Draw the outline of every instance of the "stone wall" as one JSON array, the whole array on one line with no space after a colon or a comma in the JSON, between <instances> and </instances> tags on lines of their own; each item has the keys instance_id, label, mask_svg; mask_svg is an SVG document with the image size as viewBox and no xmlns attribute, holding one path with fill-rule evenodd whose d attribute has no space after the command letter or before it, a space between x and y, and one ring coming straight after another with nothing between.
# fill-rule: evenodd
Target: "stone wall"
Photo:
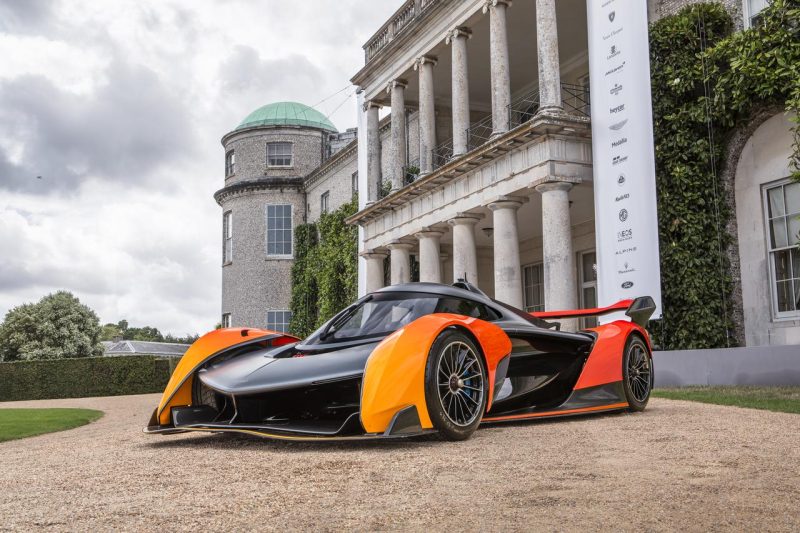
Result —
<instances>
[{"instance_id":1,"label":"stone wall","mask_svg":"<svg viewBox=\"0 0 800 533\"><path fill-rule=\"evenodd\" d=\"M661 18L674 14L687 5L707 2L710 0L648 0L648 4L649 22L654 22ZM724 5L730 14L737 29L741 29L744 25L742 10L742 2L747 0L715 0Z\"/></svg>"},{"instance_id":2,"label":"stone wall","mask_svg":"<svg viewBox=\"0 0 800 533\"><path fill-rule=\"evenodd\" d=\"M233 261L222 268L222 313L232 313L232 326L266 327L266 310L288 310L291 296L291 269L293 259L268 259L266 252L266 206L270 204L291 204L293 209L293 227L303 223L305 212L305 195L296 188L250 191L223 200L222 212L232 211L233 220Z\"/></svg>"},{"instance_id":3,"label":"stone wall","mask_svg":"<svg viewBox=\"0 0 800 533\"><path fill-rule=\"evenodd\" d=\"M226 178L225 182L226 186L245 180L267 176L272 177L305 176L309 174L320 165L322 158L322 133L318 130L286 127L282 128L266 128L246 130L230 134L223 139L226 154L232 148L235 152L235 175ZM290 142L293 146L293 165L287 168L281 167L268 167L267 162L267 145L271 142Z\"/></svg>"},{"instance_id":4,"label":"stone wall","mask_svg":"<svg viewBox=\"0 0 800 533\"><path fill-rule=\"evenodd\" d=\"M357 148L346 147L341 155L334 156L334 160L326 164L325 168L311 176L306 182L307 222L315 222L319 219L321 212L321 197L325 192L329 192L329 211L334 211L352 199L354 192L352 188L352 176L357 170Z\"/></svg>"}]
</instances>

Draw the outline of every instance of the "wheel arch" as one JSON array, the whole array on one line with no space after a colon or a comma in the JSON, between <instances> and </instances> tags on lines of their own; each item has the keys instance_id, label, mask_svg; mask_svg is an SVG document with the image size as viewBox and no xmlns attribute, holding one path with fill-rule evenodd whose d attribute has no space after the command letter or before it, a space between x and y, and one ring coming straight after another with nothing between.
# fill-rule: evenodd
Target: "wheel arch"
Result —
<instances>
[{"instance_id":1,"label":"wheel arch","mask_svg":"<svg viewBox=\"0 0 800 533\"><path fill-rule=\"evenodd\" d=\"M635 323L624 320L619 320L590 329L598 335L574 388L576 390L623 381L622 364L625 346L630 335L637 335L643 339L652 358L652 348L649 336L644 328Z\"/></svg>"},{"instance_id":2,"label":"wheel arch","mask_svg":"<svg viewBox=\"0 0 800 533\"><path fill-rule=\"evenodd\" d=\"M488 397L492 397L494 376L497 365L511 350L511 341L502 329L496 325L479 319L451 314L432 314L420 318L389 336L378 345L367 360L362 381L361 412L361 424L368 433L384 432L397 412L412 405L416 407L422 429L429 429L433 427L427 408L424 389L425 367L432 345L441 333L450 327L466 334L476 345L487 369Z\"/></svg>"}]
</instances>

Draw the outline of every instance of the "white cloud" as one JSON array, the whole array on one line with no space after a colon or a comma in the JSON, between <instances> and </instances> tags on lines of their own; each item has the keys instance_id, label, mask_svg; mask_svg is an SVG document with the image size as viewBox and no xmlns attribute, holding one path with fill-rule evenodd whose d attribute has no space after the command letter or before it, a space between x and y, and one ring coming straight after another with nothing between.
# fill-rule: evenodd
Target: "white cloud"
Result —
<instances>
[{"instance_id":1,"label":"white cloud","mask_svg":"<svg viewBox=\"0 0 800 533\"><path fill-rule=\"evenodd\" d=\"M38 1L6 3L0 7L0 57L4 57L0 84L0 224L0 317L10 308L59 289L69 289L97 311L104 323L126 318L134 325L151 325L176 334L205 331L219 320L220 290L220 212L211 195L223 185L221 137L254 108L275 100L297 100L311 105L342 88L363 63L362 44L402 2L361 0L284 2L190 0L97 2L89 0ZM355 103L347 90L319 106L326 114L341 106L330 118L341 130L356 124ZM63 183L54 181L64 175L72 177Z\"/></svg>"}]
</instances>

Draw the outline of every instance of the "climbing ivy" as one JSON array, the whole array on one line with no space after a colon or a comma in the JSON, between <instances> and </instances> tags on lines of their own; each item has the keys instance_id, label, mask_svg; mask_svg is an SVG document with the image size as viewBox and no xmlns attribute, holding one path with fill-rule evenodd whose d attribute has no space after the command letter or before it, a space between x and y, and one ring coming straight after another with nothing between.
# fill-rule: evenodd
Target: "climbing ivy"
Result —
<instances>
[{"instance_id":1,"label":"climbing ivy","mask_svg":"<svg viewBox=\"0 0 800 533\"><path fill-rule=\"evenodd\" d=\"M295 260L291 273L292 280L291 303L292 318L290 324L290 333L303 337L315 327L318 315L318 302L317 279L314 274L313 263L315 258L312 251L316 249L318 242L318 236L316 224L304 224L295 228L294 237Z\"/></svg>"},{"instance_id":2,"label":"climbing ivy","mask_svg":"<svg viewBox=\"0 0 800 533\"><path fill-rule=\"evenodd\" d=\"M731 215L720 176L729 137L737 127L747 122L758 109L779 105L790 111L800 108L800 42L798 38L799 0L775 0L763 13L762 21L756 28L734 33L732 19L719 3L696 4L654 23L650 30L650 42L662 285L663 319L651 326L657 345L667 349L705 348L732 345L732 282L727 252L732 240L726 229ZM796 142L793 162L798 171L800 144ZM795 139L800 138L799 125L794 128Z\"/></svg>"},{"instance_id":3,"label":"climbing ivy","mask_svg":"<svg viewBox=\"0 0 800 533\"><path fill-rule=\"evenodd\" d=\"M323 214L316 224L305 224L295 229L295 263L292 269L292 296L291 303L292 317L289 331L294 335L305 337L339 311L357 298L357 227L347 225L344 220L358 210L356 198L331 213Z\"/></svg>"}]
</instances>

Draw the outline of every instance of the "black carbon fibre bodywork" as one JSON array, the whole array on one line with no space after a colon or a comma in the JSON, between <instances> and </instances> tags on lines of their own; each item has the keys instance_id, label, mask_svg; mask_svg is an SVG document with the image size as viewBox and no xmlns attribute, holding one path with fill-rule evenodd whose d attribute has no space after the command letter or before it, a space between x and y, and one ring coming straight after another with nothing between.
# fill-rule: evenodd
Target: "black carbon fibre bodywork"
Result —
<instances>
[{"instance_id":1,"label":"black carbon fibre bodywork","mask_svg":"<svg viewBox=\"0 0 800 533\"><path fill-rule=\"evenodd\" d=\"M298 343L273 348L237 347L214 355L196 372L193 406L172 409L172 426L158 426L151 423L148 432L174 432L182 430L226 430L257 433L277 438L361 438L365 433L359 419L362 379L367 361L377 345L392 332L365 338L333 339L326 335L329 326L372 295L368 295L334 317L315 333ZM488 320L502 329L512 341L512 351L496 367L493 404L485 416L494 417L558 410L567 410L624 401L624 391L616 385L573 391L596 337L588 332L571 333L559 331L551 324L489 298L475 290L429 283L414 283L384 288L372 294L394 294L400 297L414 298L423 295L468 301L485 307ZM406 408L396 413L386 433L372 436L408 436L424 433L416 408Z\"/></svg>"}]
</instances>

